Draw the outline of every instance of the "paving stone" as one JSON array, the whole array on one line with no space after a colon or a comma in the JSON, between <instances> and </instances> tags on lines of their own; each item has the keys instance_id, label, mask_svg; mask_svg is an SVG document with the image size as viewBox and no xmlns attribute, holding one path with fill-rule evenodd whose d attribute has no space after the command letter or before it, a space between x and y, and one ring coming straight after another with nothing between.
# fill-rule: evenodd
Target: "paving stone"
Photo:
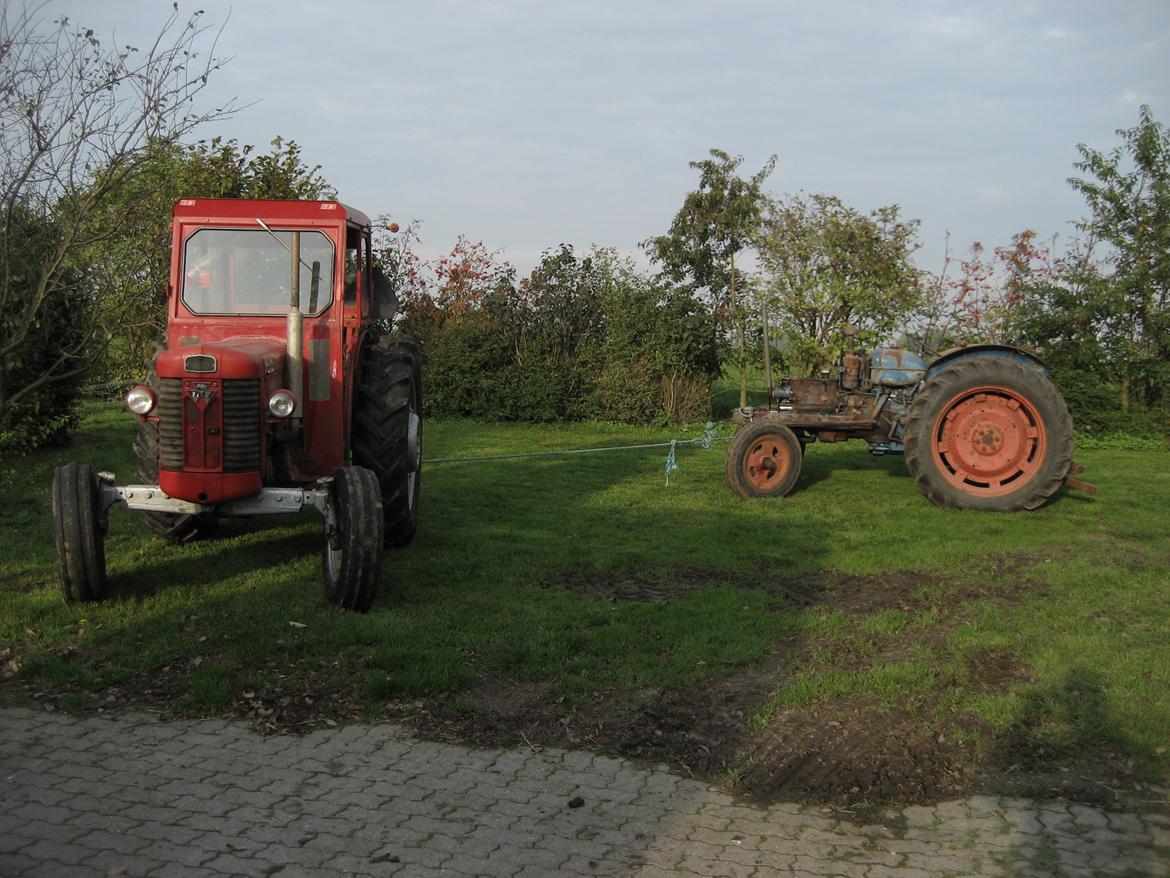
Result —
<instances>
[{"instance_id":1,"label":"paving stone","mask_svg":"<svg viewBox=\"0 0 1170 878\"><path fill-rule=\"evenodd\" d=\"M25 840L21 847L35 840L41 840L66 844L74 842L80 837L86 835L90 830L71 822L59 822L33 821L25 824L15 831L13 837ZM0 850L5 850L5 834L0 832ZM15 851L19 847L11 847L10 850Z\"/></svg>"},{"instance_id":2,"label":"paving stone","mask_svg":"<svg viewBox=\"0 0 1170 878\"><path fill-rule=\"evenodd\" d=\"M73 863L68 865L52 861L46 861L38 864L26 873L26 878L105 878L107 871L97 867Z\"/></svg>"},{"instance_id":3,"label":"paving stone","mask_svg":"<svg viewBox=\"0 0 1170 878\"><path fill-rule=\"evenodd\" d=\"M736 801L718 789L653 768L590 753L543 749L482 750L414 740L399 725L352 726L263 739L242 724L227 721L167 722L137 715L89 718L0 707L0 875L106 873L184 876L390 874L429 876L600 875L830 875L914 878L935 874L1028 875L1053 856L1065 874L1146 874L1170 878L1166 847L1170 847L1170 821L1160 815L1121 814L1073 804L978 796L962 801L892 809L869 826L856 826L825 810L781 803L762 809ZM586 800L581 808L567 808L574 795ZM885 823L895 819L906 831L895 833Z\"/></svg>"},{"instance_id":4,"label":"paving stone","mask_svg":"<svg viewBox=\"0 0 1170 878\"><path fill-rule=\"evenodd\" d=\"M245 857L230 853L222 853L203 864L204 867L226 875L257 875L263 873L270 864L268 861L250 857Z\"/></svg>"},{"instance_id":5,"label":"paving stone","mask_svg":"<svg viewBox=\"0 0 1170 878\"><path fill-rule=\"evenodd\" d=\"M866 878L939 878L938 875L916 868L875 866L870 866L866 873Z\"/></svg>"},{"instance_id":6,"label":"paving stone","mask_svg":"<svg viewBox=\"0 0 1170 878\"><path fill-rule=\"evenodd\" d=\"M19 876L28 874L41 863L45 861L41 859L35 859L21 853L6 853L0 852L0 876Z\"/></svg>"},{"instance_id":7,"label":"paving stone","mask_svg":"<svg viewBox=\"0 0 1170 878\"><path fill-rule=\"evenodd\" d=\"M1115 831L1121 833L1128 833L1134 835L1141 835L1145 833L1145 828L1140 817L1134 814L1111 812L1106 815L1110 827Z\"/></svg>"}]
</instances>

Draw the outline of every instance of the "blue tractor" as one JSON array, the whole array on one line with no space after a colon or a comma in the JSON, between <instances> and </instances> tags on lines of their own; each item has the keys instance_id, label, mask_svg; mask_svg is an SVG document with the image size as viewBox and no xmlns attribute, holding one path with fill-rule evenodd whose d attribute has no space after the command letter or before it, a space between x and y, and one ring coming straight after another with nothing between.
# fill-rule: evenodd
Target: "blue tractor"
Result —
<instances>
[{"instance_id":1,"label":"blue tractor","mask_svg":"<svg viewBox=\"0 0 1170 878\"><path fill-rule=\"evenodd\" d=\"M1081 470L1072 460L1073 428L1069 410L1041 358L1024 349L1002 345L974 345L951 349L930 361L907 350L880 347L870 352L856 350L853 330L835 372L811 378L783 378L770 388L768 406L737 409L733 419L740 425L726 455L726 475L733 490L745 498L780 497L790 493L798 479L805 448L809 443L864 439L873 454L904 453L910 474L928 499L940 506L1001 511L1032 510L1042 505L1064 484L1094 493L1094 488L1069 477Z\"/></svg>"}]
</instances>

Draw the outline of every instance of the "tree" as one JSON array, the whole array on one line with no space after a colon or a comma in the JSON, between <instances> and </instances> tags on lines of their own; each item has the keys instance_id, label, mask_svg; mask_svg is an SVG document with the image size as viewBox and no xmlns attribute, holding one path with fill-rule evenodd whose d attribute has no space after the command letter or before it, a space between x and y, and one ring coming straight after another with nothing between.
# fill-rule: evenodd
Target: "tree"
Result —
<instances>
[{"instance_id":1,"label":"tree","mask_svg":"<svg viewBox=\"0 0 1170 878\"><path fill-rule=\"evenodd\" d=\"M957 344L988 343L1016 344L1025 341L1028 334L1025 326L1029 303L1035 300L1036 284L1042 279L1050 279L1055 275L1054 242L1038 242L1035 231L1027 229L1013 235L1010 246L994 248L990 257L982 241L972 242L965 258L953 259L950 254L948 237L942 273L931 277L925 300L919 312L921 345L926 352L934 353ZM957 276L951 276L951 267L957 264Z\"/></svg>"},{"instance_id":2,"label":"tree","mask_svg":"<svg viewBox=\"0 0 1170 878\"><path fill-rule=\"evenodd\" d=\"M811 375L835 362L844 343L844 327L851 322L859 327L862 341L877 342L901 325L921 302L924 294L919 273L910 259L916 245L917 221L903 219L897 206L885 206L865 215L845 205L837 198L825 195L798 196L769 201L757 241L764 286L762 293L770 313L777 315L779 328L787 343L788 367L796 373Z\"/></svg>"},{"instance_id":3,"label":"tree","mask_svg":"<svg viewBox=\"0 0 1170 878\"><path fill-rule=\"evenodd\" d=\"M86 343L86 328L93 320L94 302L84 291L79 274L74 271L62 271L46 294L45 305L27 330L26 343L7 358L7 375L11 385L19 387L34 386L39 376L53 367L61 351L73 351ZM5 421L0 427L0 454L23 451L64 439L75 423L74 409L78 393L76 384L70 382L45 383L11 401ZM57 229L42 218L18 205L8 219L9 234L23 245L13 251L7 267L11 288L18 297L27 295L37 280L43 260L57 245Z\"/></svg>"},{"instance_id":4,"label":"tree","mask_svg":"<svg viewBox=\"0 0 1170 878\"><path fill-rule=\"evenodd\" d=\"M7 3L0 12L0 431L11 430L13 408L47 385L75 380L109 341L109 327L99 319L81 321L82 337L57 346L36 375L20 370L36 326L43 325L48 309L81 269L77 256L109 239L118 228L117 219L102 210L106 197L132 175L155 144L176 141L202 122L231 113L232 106L197 112L194 102L220 64L215 57L215 34L202 24L200 11L185 19L172 12L149 47L105 47L92 29L73 26L65 16L45 26L42 17L45 4L17 8ZM52 233L33 264L15 270L19 256L27 250L18 216L22 214ZM101 294L83 272L84 295L95 299ZM209 54L204 58L200 49L209 42Z\"/></svg>"},{"instance_id":5,"label":"tree","mask_svg":"<svg viewBox=\"0 0 1170 878\"><path fill-rule=\"evenodd\" d=\"M1106 347L1111 350L1119 377L1122 409L1127 410L1135 398L1145 405L1160 403L1164 411L1170 411L1170 213L1170 133L1154 119L1148 106L1141 106L1138 125L1116 131L1122 142L1106 154L1080 143L1077 148L1082 158L1074 166L1088 177L1069 179L1070 185L1084 196L1091 214L1078 224L1083 232L1108 247L1106 274L1109 297L1099 330Z\"/></svg>"},{"instance_id":6,"label":"tree","mask_svg":"<svg viewBox=\"0 0 1170 878\"><path fill-rule=\"evenodd\" d=\"M648 240L645 245L652 259L660 264L671 279L678 282L690 279L697 287L709 290L717 311L728 315L737 333L741 407L747 404L747 336L748 309L744 306L743 283L735 264L737 256L752 244L762 216L765 200L762 184L775 168L776 156L772 156L756 174L745 180L736 174L744 159L713 148L709 159L688 163L700 173L699 187L687 195L667 234Z\"/></svg>"}]
</instances>

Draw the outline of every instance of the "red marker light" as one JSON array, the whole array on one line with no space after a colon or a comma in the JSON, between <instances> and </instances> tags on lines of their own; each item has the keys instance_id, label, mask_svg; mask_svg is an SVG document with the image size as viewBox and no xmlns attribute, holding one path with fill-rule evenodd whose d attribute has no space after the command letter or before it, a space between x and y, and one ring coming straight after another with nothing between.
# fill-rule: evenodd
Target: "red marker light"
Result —
<instances>
[{"instance_id":1,"label":"red marker light","mask_svg":"<svg viewBox=\"0 0 1170 878\"><path fill-rule=\"evenodd\" d=\"M397 233L399 230L399 226L396 222L392 222L389 227L390 233Z\"/></svg>"}]
</instances>

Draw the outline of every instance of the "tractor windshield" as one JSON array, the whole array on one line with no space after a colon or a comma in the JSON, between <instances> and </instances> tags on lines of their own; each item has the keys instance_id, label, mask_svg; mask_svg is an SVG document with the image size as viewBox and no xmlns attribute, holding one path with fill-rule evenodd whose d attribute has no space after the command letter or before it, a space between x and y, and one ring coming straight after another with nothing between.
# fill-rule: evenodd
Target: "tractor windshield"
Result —
<instances>
[{"instance_id":1,"label":"tractor windshield","mask_svg":"<svg viewBox=\"0 0 1170 878\"><path fill-rule=\"evenodd\" d=\"M182 300L191 311L198 314L277 315L287 313L292 300L294 259L298 269L300 311L307 316L319 315L331 304L333 288L334 250L332 242L324 233L314 230L218 229L200 229L187 238L184 249Z\"/></svg>"}]
</instances>

